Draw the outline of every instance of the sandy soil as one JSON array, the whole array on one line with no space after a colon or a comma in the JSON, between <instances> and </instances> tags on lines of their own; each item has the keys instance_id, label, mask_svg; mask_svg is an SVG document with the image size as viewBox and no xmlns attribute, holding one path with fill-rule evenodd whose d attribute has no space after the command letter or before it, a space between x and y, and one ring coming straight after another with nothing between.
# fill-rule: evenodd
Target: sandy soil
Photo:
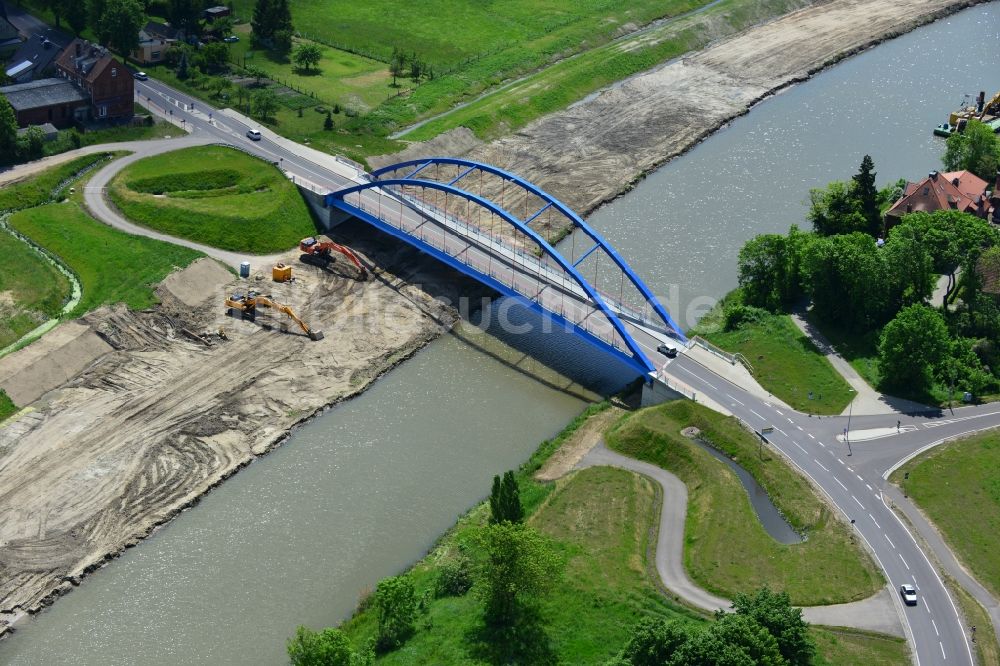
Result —
<instances>
[{"instance_id":1,"label":"sandy soil","mask_svg":"<svg viewBox=\"0 0 1000 666\"><path fill-rule=\"evenodd\" d=\"M406 267L394 273L377 268L365 283L356 281L353 267L336 264L329 270L303 265L290 255L298 281L285 285L273 284L267 275L240 282L211 263L199 263L169 278L159 291L163 304L152 310L134 313L122 307L94 311L74 325L74 334L97 337L107 351L68 383L40 397L27 412L0 427L0 636L23 613L37 611L78 583L81 577L135 543L246 463L282 441L289 429L321 408L362 391L371 381L455 323L455 314L433 296L453 297L450 286L437 293L410 285L454 282L404 247L386 255L368 252L378 265ZM306 322L325 333L325 339L313 343L294 326L282 333L280 317L258 317L256 324L225 317L221 298L230 290L246 290L250 285L294 307Z\"/></svg>"},{"instance_id":2,"label":"sandy soil","mask_svg":"<svg viewBox=\"0 0 1000 666\"><path fill-rule=\"evenodd\" d=\"M541 186L583 215L622 193L646 173L686 150L766 96L860 50L976 2L967 0L833 0L815 4L717 43L702 52L635 77L565 111L542 118L514 134L487 144L470 145L468 132L460 129L454 140L438 138L427 147L414 143L404 153L409 159L438 153L441 147L466 148L462 155L509 169ZM374 166L393 162L396 155L370 160Z\"/></svg>"},{"instance_id":3,"label":"sandy soil","mask_svg":"<svg viewBox=\"0 0 1000 666\"><path fill-rule=\"evenodd\" d=\"M552 481L562 477L574 468L601 440L603 432L626 411L618 407L611 407L591 417L570 436L563 443L534 475L537 480L544 481Z\"/></svg>"}]
</instances>

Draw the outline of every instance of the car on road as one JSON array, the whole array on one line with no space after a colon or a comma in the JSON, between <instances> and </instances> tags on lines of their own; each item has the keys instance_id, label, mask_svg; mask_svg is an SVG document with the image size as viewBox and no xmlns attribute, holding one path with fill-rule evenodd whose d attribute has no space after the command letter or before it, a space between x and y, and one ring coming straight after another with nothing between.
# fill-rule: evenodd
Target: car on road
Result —
<instances>
[{"instance_id":1,"label":"car on road","mask_svg":"<svg viewBox=\"0 0 1000 666\"><path fill-rule=\"evenodd\" d=\"M223 38L223 42L228 43L235 43L239 41L239 37L235 35L230 35Z\"/></svg>"},{"instance_id":2,"label":"car on road","mask_svg":"<svg viewBox=\"0 0 1000 666\"><path fill-rule=\"evenodd\" d=\"M906 605L914 606L917 605L917 595L914 586L909 584L904 584L900 586L900 593Z\"/></svg>"},{"instance_id":3,"label":"car on road","mask_svg":"<svg viewBox=\"0 0 1000 666\"><path fill-rule=\"evenodd\" d=\"M262 136L261 132L256 129L249 129L246 134L249 139L253 141L257 141L261 140Z\"/></svg>"},{"instance_id":4,"label":"car on road","mask_svg":"<svg viewBox=\"0 0 1000 666\"><path fill-rule=\"evenodd\" d=\"M148 76L145 72L141 71L138 71L134 73L134 79L141 81L145 81L148 80Z\"/></svg>"},{"instance_id":5,"label":"car on road","mask_svg":"<svg viewBox=\"0 0 1000 666\"><path fill-rule=\"evenodd\" d=\"M665 343L658 346L656 351L668 358L674 358L677 356L678 352L677 348L673 345L669 343Z\"/></svg>"}]
</instances>

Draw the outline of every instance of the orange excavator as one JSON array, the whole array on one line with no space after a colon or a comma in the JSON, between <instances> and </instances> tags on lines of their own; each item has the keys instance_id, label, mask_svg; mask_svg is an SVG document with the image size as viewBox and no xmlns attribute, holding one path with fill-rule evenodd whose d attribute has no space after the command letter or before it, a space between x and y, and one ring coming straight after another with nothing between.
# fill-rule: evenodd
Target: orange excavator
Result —
<instances>
[{"instance_id":1,"label":"orange excavator","mask_svg":"<svg viewBox=\"0 0 1000 666\"><path fill-rule=\"evenodd\" d=\"M224 301L229 310L230 315L237 313L245 320L256 321L257 308L262 307L273 309L284 314L294 321L306 334L313 341L323 340L324 336L322 332L313 330L301 319L295 313L289 306L275 302L268 297L260 295L254 291L250 291L245 295L237 292Z\"/></svg>"},{"instance_id":2,"label":"orange excavator","mask_svg":"<svg viewBox=\"0 0 1000 666\"><path fill-rule=\"evenodd\" d=\"M301 258L304 262L325 267L333 260L332 253L337 252L346 257L360 272L360 280L365 281L367 277L367 269L363 266L355 253L349 248L334 242L324 237L317 238L313 237L307 237L300 242L299 249L302 254Z\"/></svg>"}]
</instances>

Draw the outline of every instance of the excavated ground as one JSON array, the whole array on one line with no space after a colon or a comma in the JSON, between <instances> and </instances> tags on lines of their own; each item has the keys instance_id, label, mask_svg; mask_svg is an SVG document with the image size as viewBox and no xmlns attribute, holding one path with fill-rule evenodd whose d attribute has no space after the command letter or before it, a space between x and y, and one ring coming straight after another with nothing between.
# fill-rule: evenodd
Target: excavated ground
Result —
<instances>
[{"instance_id":1,"label":"excavated ground","mask_svg":"<svg viewBox=\"0 0 1000 666\"><path fill-rule=\"evenodd\" d=\"M360 392L378 376L453 325L456 312L434 297L452 298L469 285L401 247L388 257L369 247L367 253L379 266L406 267L396 272L377 270L364 282L356 281L354 268L339 261L329 270L300 264L292 254L297 280L280 286L261 276L243 282L200 263L170 278L160 287L161 306L138 313L119 307L95 311L81 320L111 348L68 383L43 395L27 412L0 427L0 636L26 612L36 612L78 583L81 577L134 544L235 471L280 442L292 426L330 404ZM260 317L256 323L233 320L223 314L223 295L253 286L292 306L306 322L325 333L324 340L312 342L292 324L287 333L280 330L282 316Z\"/></svg>"}]
</instances>

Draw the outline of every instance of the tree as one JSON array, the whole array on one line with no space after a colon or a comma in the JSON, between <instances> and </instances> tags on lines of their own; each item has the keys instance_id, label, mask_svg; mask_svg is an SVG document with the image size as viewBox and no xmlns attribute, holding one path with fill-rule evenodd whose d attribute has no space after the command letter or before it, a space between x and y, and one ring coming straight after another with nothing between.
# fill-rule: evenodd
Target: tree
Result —
<instances>
[{"instance_id":1,"label":"tree","mask_svg":"<svg viewBox=\"0 0 1000 666\"><path fill-rule=\"evenodd\" d=\"M556 582L561 573L563 564L550 541L532 528L522 524L503 522L485 526L479 532L478 539L484 558L480 565L476 589L484 604L484 618L489 626L514 626L525 608L533 606Z\"/></svg>"},{"instance_id":2,"label":"tree","mask_svg":"<svg viewBox=\"0 0 1000 666\"><path fill-rule=\"evenodd\" d=\"M187 49L181 52L181 53L176 72L176 75L179 80L187 80L190 76L190 72Z\"/></svg>"},{"instance_id":3,"label":"tree","mask_svg":"<svg viewBox=\"0 0 1000 666\"><path fill-rule=\"evenodd\" d=\"M881 214L879 206L879 193L875 184L876 173L874 171L874 163L871 157L866 154L863 159L858 173L852 177L853 182L852 191L858 203L859 212L866 221L866 232L873 236L880 236L883 227Z\"/></svg>"},{"instance_id":4,"label":"tree","mask_svg":"<svg viewBox=\"0 0 1000 666\"><path fill-rule=\"evenodd\" d=\"M98 31L106 33L107 37L107 44L115 51L124 57L128 55L138 47L138 34L143 24L144 17L142 5L136 0L108 0L101 22L103 29Z\"/></svg>"},{"instance_id":5,"label":"tree","mask_svg":"<svg viewBox=\"0 0 1000 666\"><path fill-rule=\"evenodd\" d=\"M809 666L817 649L809 633L809 625L803 620L801 609L792 607L788 594L784 592L774 593L766 586L751 595L737 592L731 605L735 613L747 616L766 629L776 639L780 653L791 666Z\"/></svg>"},{"instance_id":6,"label":"tree","mask_svg":"<svg viewBox=\"0 0 1000 666\"><path fill-rule=\"evenodd\" d=\"M867 223L859 208L858 202L853 194L851 186L841 181L835 181L828 184L827 188L817 188L810 190L810 207L808 218L817 234L827 236L867 230Z\"/></svg>"},{"instance_id":7,"label":"tree","mask_svg":"<svg viewBox=\"0 0 1000 666\"><path fill-rule=\"evenodd\" d=\"M377 648L382 651L389 651L399 647L413 634L417 603L412 581L407 575L383 579L377 586L374 598L374 603L378 619Z\"/></svg>"},{"instance_id":8,"label":"tree","mask_svg":"<svg viewBox=\"0 0 1000 666\"><path fill-rule=\"evenodd\" d=\"M284 56L291 52L293 43L293 32L289 29L281 29L274 32L272 39L272 50Z\"/></svg>"},{"instance_id":9,"label":"tree","mask_svg":"<svg viewBox=\"0 0 1000 666\"><path fill-rule=\"evenodd\" d=\"M420 78L423 73L425 68L423 62L418 59L414 53L410 59L410 73L409 75L414 84L418 83Z\"/></svg>"},{"instance_id":10,"label":"tree","mask_svg":"<svg viewBox=\"0 0 1000 666\"><path fill-rule=\"evenodd\" d=\"M168 17L173 27L184 31L188 36L197 35L200 31L200 26L199 22L203 6L201 0L169 0L168 5Z\"/></svg>"},{"instance_id":11,"label":"tree","mask_svg":"<svg viewBox=\"0 0 1000 666\"><path fill-rule=\"evenodd\" d=\"M676 620L669 622L659 618L646 617L642 619L633 628L625 644L617 656L619 662L636 666L662 666L669 663L672 656L679 648L691 639L692 633L687 624Z\"/></svg>"},{"instance_id":12,"label":"tree","mask_svg":"<svg viewBox=\"0 0 1000 666\"><path fill-rule=\"evenodd\" d=\"M904 306L923 302L932 295L936 276L933 272L933 264L930 254L920 240L908 227L901 230L894 229L881 251L885 266L885 272L890 284L890 302L888 306L894 313Z\"/></svg>"},{"instance_id":13,"label":"tree","mask_svg":"<svg viewBox=\"0 0 1000 666\"><path fill-rule=\"evenodd\" d=\"M256 0L251 22L253 32L252 37L255 43L281 51L285 53L291 48L291 37L293 30L292 19L288 0ZM276 42L282 42L280 47Z\"/></svg>"},{"instance_id":14,"label":"tree","mask_svg":"<svg viewBox=\"0 0 1000 666\"><path fill-rule=\"evenodd\" d=\"M406 55L399 49L394 47L389 66L390 72L393 78L392 87L398 87L397 78L402 76L404 72L406 63Z\"/></svg>"},{"instance_id":15,"label":"tree","mask_svg":"<svg viewBox=\"0 0 1000 666\"><path fill-rule=\"evenodd\" d=\"M726 614L720 612L716 617L715 622L706 629L693 634L691 639L679 647L668 663L672 666L782 666L786 663L780 652L777 641L767 630L750 617L738 614Z\"/></svg>"},{"instance_id":16,"label":"tree","mask_svg":"<svg viewBox=\"0 0 1000 666\"><path fill-rule=\"evenodd\" d=\"M869 330L882 324L893 316L892 298L884 260L874 239L863 232L817 238L805 245L801 261L804 291L813 301L814 310L819 317L842 328L854 327L863 330Z\"/></svg>"},{"instance_id":17,"label":"tree","mask_svg":"<svg viewBox=\"0 0 1000 666\"><path fill-rule=\"evenodd\" d=\"M329 131L334 129L334 121L333 123L331 112L327 110L323 126L325 131Z\"/></svg>"},{"instance_id":18,"label":"tree","mask_svg":"<svg viewBox=\"0 0 1000 666\"><path fill-rule=\"evenodd\" d=\"M42 157L44 150L44 143L45 139L43 130L38 126L31 124L19 139L19 145L22 158L35 159Z\"/></svg>"},{"instance_id":19,"label":"tree","mask_svg":"<svg viewBox=\"0 0 1000 666\"><path fill-rule=\"evenodd\" d=\"M223 42L214 42L205 45L200 49L199 54L203 71L217 71L223 68L227 65L229 56L229 48L227 44Z\"/></svg>"},{"instance_id":20,"label":"tree","mask_svg":"<svg viewBox=\"0 0 1000 666\"><path fill-rule=\"evenodd\" d=\"M928 390L934 371L948 355L950 342L949 335L944 319L939 312L921 304L915 304L902 309L884 328L879 345L879 368L886 386L906 389L917 392Z\"/></svg>"},{"instance_id":21,"label":"tree","mask_svg":"<svg viewBox=\"0 0 1000 666\"><path fill-rule=\"evenodd\" d=\"M6 97L0 94L0 154L7 155L12 155L16 146L18 125L15 112Z\"/></svg>"},{"instance_id":22,"label":"tree","mask_svg":"<svg viewBox=\"0 0 1000 666\"><path fill-rule=\"evenodd\" d=\"M86 28L88 20L88 5L84 2L70 2L65 7L65 17L68 24L75 34L79 36Z\"/></svg>"},{"instance_id":23,"label":"tree","mask_svg":"<svg viewBox=\"0 0 1000 666\"><path fill-rule=\"evenodd\" d=\"M251 20L252 34L252 38L255 44L265 44L270 41L273 34L273 28L270 24L271 18L273 14L273 0L256 0Z\"/></svg>"},{"instance_id":24,"label":"tree","mask_svg":"<svg viewBox=\"0 0 1000 666\"><path fill-rule=\"evenodd\" d=\"M254 78L256 86L260 86L261 80L267 77L267 73L262 69L254 65L246 65L244 68L246 74Z\"/></svg>"},{"instance_id":25,"label":"tree","mask_svg":"<svg viewBox=\"0 0 1000 666\"><path fill-rule=\"evenodd\" d=\"M296 66L307 71L318 65L322 57L322 51L317 44L309 42L303 42L294 51L292 58Z\"/></svg>"},{"instance_id":26,"label":"tree","mask_svg":"<svg viewBox=\"0 0 1000 666\"><path fill-rule=\"evenodd\" d=\"M942 159L946 171L968 170L989 182L995 178L1000 160L1000 140L990 127L976 120L970 120L962 133L955 132L948 138L946 151Z\"/></svg>"},{"instance_id":27,"label":"tree","mask_svg":"<svg viewBox=\"0 0 1000 666\"><path fill-rule=\"evenodd\" d=\"M349 641L340 629L326 628L321 633L304 626L299 626L294 637L289 639L286 644L286 649L292 666L352 666L356 660L355 653Z\"/></svg>"},{"instance_id":28,"label":"tree","mask_svg":"<svg viewBox=\"0 0 1000 666\"><path fill-rule=\"evenodd\" d=\"M502 478L498 475L494 477L490 498L491 516L491 522L496 523L507 521L513 523L520 523L523 519L523 509L519 495L519 488L513 471L507 471Z\"/></svg>"},{"instance_id":29,"label":"tree","mask_svg":"<svg viewBox=\"0 0 1000 666\"><path fill-rule=\"evenodd\" d=\"M277 110L278 102L276 94L270 89L265 88L256 92L253 97L253 103L256 113L262 120L266 121Z\"/></svg>"},{"instance_id":30,"label":"tree","mask_svg":"<svg viewBox=\"0 0 1000 666\"><path fill-rule=\"evenodd\" d=\"M107 35L103 31L103 18L107 4L107 0L86 0L86 4L88 16L88 24L92 27L100 42L107 43Z\"/></svg>"},{"instance_id":31,"label":"tree","mask_svg":"<svg viewBox=\"0 0 1000 666\"><path fill-rule=\"evenodd\" d=\"M212 80L211 87L216 97L220 97L233 86L230 80L223 76L219 76Z\"/></svg>"},{"instance_id":32,"label":"tree","mask_svg":"<svg viewBox=\"0 0 1000 666\"><path fill-rule=\"evenodd\" d=\"M796 299L801 293L798 266L798 249L794 245L790 234L789 238L775 234L759 235L745 243L738 254L738 280L746 304L774 311L778 311L782 305Z\"/></svg>"}]
</instances>

